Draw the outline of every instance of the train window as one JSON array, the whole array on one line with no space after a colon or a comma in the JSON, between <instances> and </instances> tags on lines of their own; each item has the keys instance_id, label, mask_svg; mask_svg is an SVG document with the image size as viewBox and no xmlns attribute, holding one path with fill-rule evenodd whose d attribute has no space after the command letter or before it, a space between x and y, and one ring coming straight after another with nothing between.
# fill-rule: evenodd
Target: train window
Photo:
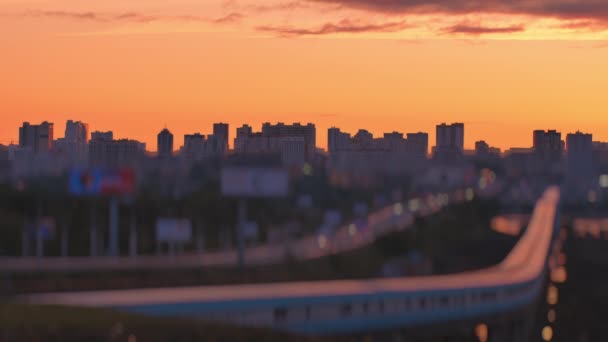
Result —
<instances>
[{"instance_id":1,"label":"train window","mask_svg":"<svg viewBox=\"0 0 608 342\"><path fill-rule=\"evenodd\" d=\"M419 307L422 309L426 309L427 305L427 299L423 297L421 298L419 298Z\"/></svg>"},{"instance_id":2,"label":"train window","mask_svg":"<svg viewBox=\"0 0 608 342\"><path fill-rule=\"evenodd\" d=\"M459 295L455 297L455 301L457 305L462 306L466 305L465 304L465 296L463 295Z\"/></svg>"},{"instance_id":3,"label":"train window","mask_svg":"<svg viewBox=\"0 0 608 342\"><path fill-rule=\"evenodd\" d=\"M347 304L343 304L340 308L340 314L343 316L350 316L352 313L352 305L349 303L345 303Z\"/></svg>"},{"instance_id":4,"label":"train window","mask_svg":"<svg viewBox=\"0 0 608 342\"><path fill-rule=\"evenodd\" d=\"M404 301L404 305L406 310L410 310L411 306L411 302L410 298L406 298Z\"/></svg>"},{"instance_id":5,"label":"train window","mask_svg":"<svg viewBox=\"0 0 608 342\"><path fill-rule=\"evenodd\" d=\"M305 309L305 314L306 320L309 320L311 317L311 308L310 306L306 306Z\"/></svg>"},{"instance_id":6,"label":"train window","mask_svg":"<svg viewBox=\"0 0 608 342\"><path fill-rule=\"evenodd\" d=\"M385 307L384 302L382 299L379 303L379 311L380 313L384 313L384 309Z\"/></svg>"},{"instance_id":7,"label":"train window","mask_svg":"<svg viewBox=\"0 0 608 342\"><path fill-rule=\"evenodd\" d=\"M287 308L281 307L279 308L275 308L274 311L274 321L278 323L283 322L285 322L287 319L287 315L288 311Z\"/></svg>"},{"instance_id":8,"label":"train window","mask_svg":"<svg viewBox=\"0 0 608 342\"><path fill-rule=\"evenodd\" d=\"M439 300L439 304L441 307L445 307L449 305L449 297L447 296L440 296Z\"/></svg>"},{"instance_id":9,"label":"train window","mask_svg":"<svg viewBox=\"0 0 608 342\"><path fill-rule=\"evenodd\" d=\"M365 302L364 302L362 306L363 313L367 314L369 311L369 303Z\"/></svg>"},{"instance_id":10,"label":"train window","mask_svg":"<svg viewBox=\"0 0 608 342\"><path fill-rule=\"evenodd\" d=\"M481 301L494 301L496 298L496 293L494 292L482 292L481 295Z\"/></svg>"}]
</instances>

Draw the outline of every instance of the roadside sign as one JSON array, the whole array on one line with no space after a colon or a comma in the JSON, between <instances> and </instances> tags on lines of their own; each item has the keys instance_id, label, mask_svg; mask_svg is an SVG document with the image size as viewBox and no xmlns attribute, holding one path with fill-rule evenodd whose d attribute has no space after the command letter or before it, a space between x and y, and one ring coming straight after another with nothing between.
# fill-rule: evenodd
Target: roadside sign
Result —
<instances>
[{"instance_id":1,"label":"roadside sign","mask_svg":"<svg viewBox=\"0 0 608 342\"><path fill-rule=\"evenodd\" d=\"M75 169L70 172L69 183L69 192L76 195L100 195L129 194L134 191L135 183L135 177L132 169L127 168L112 170L95 168L91 169Z\"/></svg>"},{"instance_id":2,"label":"roadside sign","mask_svg":"<svg viewBox=\"0 0 608 342\"><path fill-rule=\"evenodd\" d=\"M222 194L227 196L242 197L282 197L288 195L288 176L287 171L283 169L273 168L234 167L233 167L222 169L221 184Z\"/></svg>"},{"instance_id":3,"label":"roadside sign","mask_svg":"<svg viewBox=\"0 0 608 342\"><path fill-rule=\"evenodd\" d=\"M158 218L156 224L156 237L157 241L162 242L177 242L186 243L192 240L192 225L190 219L170 218Z\"/></svg>"}]
</instances>

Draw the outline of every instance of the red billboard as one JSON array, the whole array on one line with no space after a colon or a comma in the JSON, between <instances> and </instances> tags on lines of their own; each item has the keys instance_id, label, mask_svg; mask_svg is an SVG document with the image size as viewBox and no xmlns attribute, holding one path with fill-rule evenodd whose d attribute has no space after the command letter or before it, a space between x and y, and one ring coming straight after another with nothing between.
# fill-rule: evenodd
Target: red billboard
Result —
<instances>
[{"instance_id":1,"label":"red billboard","mask_svg":"<svg viewBox=\"0 0 608 342\"><path fill-rule=\"evenodd\" d=\"M122 168L113 170L101 169L84 169L72 170L69 181L69 189L70 193L78 195L116 195L129 194L133 192L135 188L135 176L133 170L128 168Z\"/></svg>"}]
</instances>

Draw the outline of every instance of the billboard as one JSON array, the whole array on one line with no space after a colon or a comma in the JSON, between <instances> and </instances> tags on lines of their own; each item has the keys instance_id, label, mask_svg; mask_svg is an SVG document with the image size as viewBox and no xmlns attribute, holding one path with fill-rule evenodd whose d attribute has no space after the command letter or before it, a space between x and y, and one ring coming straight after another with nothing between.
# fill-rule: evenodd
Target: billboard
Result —
<instances>
[{"instance_id":1,"label":"billboard","mask_svg":"<svg viewBox=\"0 0 608 342\"><path fill-rule=\"evenodd\" d=\"M76 169L71 171L69 179L69 192L76 195L105 195L128 194L133 193L135 186L135 177L132 169L127 168L112 170L95 168L93 169Z\"/></svg>"},{"instance_id":2,"label":"billboard","mask_svg":"<svg viewBox=\"0 0 608 342\"><path fill-rule=\"evenodd\" d=\"M173 242L186 243L192 241L192 225L190 219L168 218L158 218L156 222L156 237L157 241L162 242Z\"/></svg>"},{"instance_id":3,"label":"billboard","mask_svg":"<svg viewBox=\"0 0 608 342\"><path fill-rule=\"evenodd\" d=\"M222 194L227 196L244 197L282 197L287 195L288 191L288 175L286 170L274 168L231 167L222 169L221 184Z\"/></svg>"}]
</instances>

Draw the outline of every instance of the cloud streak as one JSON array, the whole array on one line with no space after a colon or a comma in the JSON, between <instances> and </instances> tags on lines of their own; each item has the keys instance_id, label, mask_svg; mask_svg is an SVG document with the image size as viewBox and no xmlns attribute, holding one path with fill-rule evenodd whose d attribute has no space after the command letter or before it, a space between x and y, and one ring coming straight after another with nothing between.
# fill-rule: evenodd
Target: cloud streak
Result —
<instances>
[{"instance_id":1,"label":"cloud streak","mask_svg":"<svg viewBox=\"0 0 608 342\"><path fill-rule=\"evenodd\" d=\"M211 20L215 23L220 24L222 24L233 23L241 21L244 17L241 13L233 12L222 17Z\"/></svg>"},{"instance_id":2,"label":"cloud streak","mask_svg":"<svg viewBox=\"0 0 608 342\"><path fill-rule=\"evenodd\" d=\"M525 15L563 19L591 19L603 21L608 21L608 1L604 0L307 0L316 3L328 3L340 5L346 7L366 10L391 14L445 14L458 15L491 13L502 14Z\"/></svg>"},{"instance_id":3,"label":"cloud streak","mask_svg":"<svg viewBox=\"0 0 608 342\"><path fill-rule=\"evenodd\" d=\"M284 0L271 3L255 4L247 3L249 4L242 4L236 0L228 0L223 2L223 7L226 9L235 9L240 11L260 13L273 12L291 12L301 10L318 10L326 12L339 10L344 6L340 5L330 4L319 9L319 3L315 3L305 0Z\"/></svg>"},{"instance_id":4,"label":"cloud streak","mask_svg":"<svg viewBox=\"0 0 608 342\"><path fill-rule=\"evenodd\" d=\"M291 26L258 26L256 30L264 32L271 32L283 37L312 36L316 36L343 33L356 33L379 32L397 32L414 27L405 21L395 21L379 23L369 23L358 20L343 19L337 22L332 22L326 23L318 27L310 28L302 28Z\"/></svg>"},{"instance_id":5,"label":"cloud streak","mask_svg":"<svg viewBox=\"0 0 608 342\"><path fill-rule=\"evenodd\" d=\"M200 22L221 24L238 22L244 18L242 14L234 12L226 14L225 16L217 18L211 18L194 15L151 15L134 12L110 13L94 12L60 11L29 10L20 14L25 17L32 17L49 18L106 23L118 22L139 23L144 23L165 21L176 22Z\"/></svg>"},{"instance_id":6,"label":"cloud streak","mask_svg":"<svg viewBox=\"0 0 608 342\"><path fill-rule=\"evenodd\" d=\"M473 25L465 23L459 24L447 27L442 30L444 33L451 34L461 34L474 36L478 36L488 34L503 34L523 32L525 31L525 27L522 25L515 25L500 27L490 27L479 25Z\"/></svg>"}]
</instances>

